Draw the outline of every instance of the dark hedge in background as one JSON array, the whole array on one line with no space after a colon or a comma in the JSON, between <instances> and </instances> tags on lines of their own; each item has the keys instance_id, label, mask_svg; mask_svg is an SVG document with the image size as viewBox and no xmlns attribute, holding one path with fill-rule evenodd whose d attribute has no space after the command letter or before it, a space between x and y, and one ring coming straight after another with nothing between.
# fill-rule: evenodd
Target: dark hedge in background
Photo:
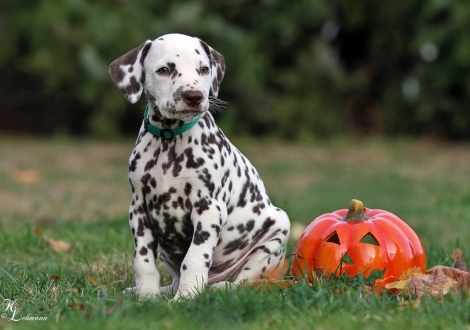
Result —
<instances>
[{"instance_id":1,"label":"dark hedge in background","mask_svg":"<svg viewBox=\"0 0 470 330\"><path fill-rule=\"evenodd\" d=\"M101 136L114 136L135 133L140 124L144 102L131 106L111 82L107 74L109 62L148 39L153 39L165 33L177 32L200 37L225 56L227 69L219 97L229 103L227 109L216 118L227 133L269 134L287 138L296 138L306 135L325 137L341 133L430 135L454 139L468 139L470 135L469 95L470 87L470 2L438 0L424 1L414 0L384 1L366 0L351 1L343 0L252 1L234 0L169 1L49 0L2 0L0 7L0 130L49 133L91 134Z\"/></svg>"}]
</instances>

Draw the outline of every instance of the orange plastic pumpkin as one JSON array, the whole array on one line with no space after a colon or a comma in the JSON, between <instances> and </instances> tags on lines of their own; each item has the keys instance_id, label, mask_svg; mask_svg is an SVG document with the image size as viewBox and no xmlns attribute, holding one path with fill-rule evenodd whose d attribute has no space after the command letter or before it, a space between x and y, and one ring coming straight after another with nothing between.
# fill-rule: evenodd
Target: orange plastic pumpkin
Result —
<instances>
[{"instance_id":1,"label":"orange plastic pumpkin","mask_svg":"<svg viewBox=\"0 0 470 330\"><path fill-rule=\"evenodd\" d=\"M398 279L405 270L418 266L424 274L426 267L426 258L423 246L415 232L402 220L388 211L364 208L362 201L352 200L349 210L345 209L322 215L317 218L305 229L296 245L294 253L296 257L292 265L292 275L300 277L308 273L310 281L313 276L320 274L327 275L334 273L338 276L342 271L353 277L361 273L367 278L373 270L384 271L383 278L375 280L375 288L379 290L384 288L384 285Z\"/></svg>"}]
</instances>

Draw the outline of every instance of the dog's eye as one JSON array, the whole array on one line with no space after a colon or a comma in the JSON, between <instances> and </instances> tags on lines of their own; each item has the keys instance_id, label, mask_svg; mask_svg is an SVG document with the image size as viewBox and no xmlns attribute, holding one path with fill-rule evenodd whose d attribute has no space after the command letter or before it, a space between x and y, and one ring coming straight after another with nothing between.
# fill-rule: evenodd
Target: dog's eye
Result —
<instances>
[{"instance_id":1,"label":"dog's eye","mask_svg":"<svg viewBox=\"0 0 470 330\"><path fill-rule=\"evenodd\" d=\"M208 74L210 71L209 67L205 66L201 68L201 73L204 74Z\"/></svg>"},{"instance_id":2,"label":"dog's eye","mask_svg":"<svg viewBox=\"0 0 470 330\"><path fill-rule=\"evenodd\" d=\"M169 69L166 67L163 67L159 68L156 72L161 75L169 75L170 73Z\"/></svg>"}]
</instances>

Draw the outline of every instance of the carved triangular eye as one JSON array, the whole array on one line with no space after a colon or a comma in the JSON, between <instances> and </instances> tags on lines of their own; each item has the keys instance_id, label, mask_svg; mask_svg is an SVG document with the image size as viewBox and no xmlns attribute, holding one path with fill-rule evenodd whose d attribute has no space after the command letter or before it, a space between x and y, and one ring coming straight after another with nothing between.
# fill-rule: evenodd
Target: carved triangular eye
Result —
<instances>
[{"instance_id":1,"label":"carved triangular eye","mask_svg":"<svg viewBox=\"0 0 470 330\"><path fill-rule=\"evenodd\" d=\"M380 245L377 239L369 232L360 240L360 243L372 244L373 245L380 246Z\"/></svg>"},{"instance_id":2,"label":"carved triangular eye","mask_svg":"<svg viewBox=\"0 0 470 330\"><path fill-rule=\"evenodd\" d=\"M336 231L335 231L324 241L327 242L328 242L340 245L340 240L338 235Z\"/></svg>"},{"instance_id":3,"label":"carved triangular eye","mask_svg":"<svg viewBox=\"0 0 470 330\"><path fill-rule=\"evenodd\" d=\"M349 264L353 265L354 264L348 252L346 252L343 256L341 260L342 260L343 263Z\"/></svg>"}]
</instances>

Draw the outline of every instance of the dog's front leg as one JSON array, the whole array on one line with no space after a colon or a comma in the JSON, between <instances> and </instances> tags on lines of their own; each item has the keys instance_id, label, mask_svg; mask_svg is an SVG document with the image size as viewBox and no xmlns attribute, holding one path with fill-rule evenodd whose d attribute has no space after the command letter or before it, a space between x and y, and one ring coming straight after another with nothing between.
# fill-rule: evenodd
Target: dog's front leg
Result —
<instances>
[{"instance_id":1,"label":"dog's front leg","mask_svg":"<svg viewBox=\"0 0 470 330\"><path fill-rule=\"evenodd\" d=\"M142 297L151 297L160 294L159 285L160 287L160 274L156 267L157 238L158 232L148 217L147 212L145 212L146 206L138 203L135 198L130 208L130 225L134 240L135 245L134 254L135 287L126 289L127 292L137 292Z\"/></svg>"},{"instance_id":2,"label":"dog's front leg","mask_svg":"<svg viewBox=\"0 0 470 330\"><path fill-rule=\"evenodd\" d=\"M227 212L225 204L221 204L213 200L204 200L201 207L196 206L193 210L191 215L194 228L193 240L183 260L180 270L180 278L179 287L174 299L177 300L183 297L191 297L195 295L208 284L208 273L212 263L213 252L218 242L222 226L225 224L227 217Z\"/></svg>"}]
</instances>

